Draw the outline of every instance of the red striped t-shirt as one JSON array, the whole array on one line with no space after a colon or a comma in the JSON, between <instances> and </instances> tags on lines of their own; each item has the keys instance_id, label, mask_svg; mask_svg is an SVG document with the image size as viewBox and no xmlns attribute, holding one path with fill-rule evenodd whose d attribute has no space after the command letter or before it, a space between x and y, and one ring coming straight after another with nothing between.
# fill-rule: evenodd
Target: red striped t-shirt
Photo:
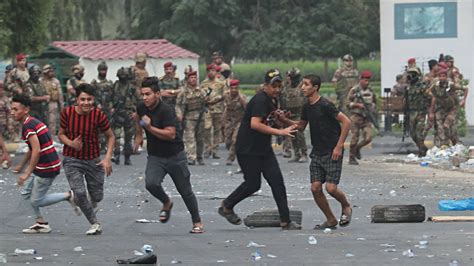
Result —
<instances>
[{"instance_id":1,"label":"red striped t-shirt","mask_svg":"<svg viewBox=\"0 0 474 266\"><path fill-rule=\"evenodd\" d=\"M22 127L22 138L28 145L31 151L31 145L29 139L32 135L36 135L39 141L40 147L40 155L39 160L33 172L36 176L47 178L51 178L59 175L61 166L61 162L57 153L53 145L53 142L50 135L47 127L44 123L33 117L29 116L25 120Z\"/></svg>"},{"instance_id":2,"label":"red striped t-shirt","mask_svg":"<svg viewBox=\"0 0 474 266\"><path fill-rule=\"evenodd\" d=\"M83 145L81 151L75 151L71 146L64 145L63 151L62 155L84 160L90 160L100 157L99 129L104 132L110 128L109 122L106 115L98 108L94 108L87 114L80 114L75 110L75 106L69 106L62 110L60 118L60 127L65 130L66 135L69 139L73 140L79 136L81 136Z\"/></svg>"}]
</instances>

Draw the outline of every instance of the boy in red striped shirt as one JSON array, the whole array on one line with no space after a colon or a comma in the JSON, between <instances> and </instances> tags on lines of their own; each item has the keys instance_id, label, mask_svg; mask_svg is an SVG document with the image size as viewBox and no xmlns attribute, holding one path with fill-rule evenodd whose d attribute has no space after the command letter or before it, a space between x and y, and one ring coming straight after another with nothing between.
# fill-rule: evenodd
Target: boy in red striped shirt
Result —
<instances>
[{"instance_id":1,"label":"boy in red striped shirt","mask_svg":"<svg viewBox=\"0 0 474 266\"><path fill-rule=\"evenodd\" d=\"M60 127L58 135L60 140L64 145L63 153L64 157L63 164L67 178L71 188L75 192L76 203L84 214L91 225L90 229L85 233L88 235L94 235L102 233L102 227L96 217L97 205L103 198L104 173L108 176L112 173L111 159L115 140L106 115L99 109L94 106L95 97L94 96L95 89L91 84L82 83L76 89L76 105L65 108L61 111L60 120ZM100 151L99 130L103 132L107 139L107 152L104 158L100 161Z\"/></svg>"},{"instance_id":2,"label":"boy in red striped shirt","mask_svg":"<svg viewBox=\"0 0 474 266\"><path fill-rule=\"evenodd\" d=\"M29 181L23 189L22 194L25 199L30 199L34 211L36 215L36 223L28 229L24 229L22 233L48 233L52 230L49 225L42 217L39 207L43 207L67 200L75 207L74 202L74 195L72 191L61 193L46 194L51 186L55 178L60 172L61 163L46 125L35 118L30 116L29 113L31 102L30 98L24 95L19 95L12 98L11 114L16 121L23 122L22 129L22 138L28 144L29 150L19 164L13 170L14 173L20 173L29 160L28 166L24 172L18 179L18 185L22 187L29 178Z\"/></svg>"}]
</instances>

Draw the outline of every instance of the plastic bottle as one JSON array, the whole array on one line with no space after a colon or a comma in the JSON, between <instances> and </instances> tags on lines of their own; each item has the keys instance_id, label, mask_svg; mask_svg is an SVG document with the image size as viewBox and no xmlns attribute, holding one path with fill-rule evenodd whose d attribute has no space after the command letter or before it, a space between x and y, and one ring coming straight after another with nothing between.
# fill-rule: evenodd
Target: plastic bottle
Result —
<instances>
[{"instance_id":1,"label":"plastic bottle","mask_svg":"<svg viewBox=\"0 0 474 266\"><path fill-rule=\"evenodd\" d=\"M23 250L16 248L18 249L15 249L14 253L20 255L32 255L37 253L35 249L29 249Z\"/></svg>"}]
</instances>

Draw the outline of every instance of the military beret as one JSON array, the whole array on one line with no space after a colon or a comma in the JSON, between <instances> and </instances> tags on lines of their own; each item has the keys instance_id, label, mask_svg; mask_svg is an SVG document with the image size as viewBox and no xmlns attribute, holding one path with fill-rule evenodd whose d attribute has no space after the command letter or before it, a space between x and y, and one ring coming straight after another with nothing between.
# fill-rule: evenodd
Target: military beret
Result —
<instances>
[{"instance_id":1,"label":"military beret","mask_svg":"<svg viewBox=\"0 0 474 266\"><path fill-rule=\"evenodd\" d=\"M169 67L173 67L173 63L171 62L167 62L162 66L165 68Z\"/></svg>"},{"instance_id":2,"label":"military beret","mask_svg":"<svg viewBox=\"0 0 474 266\"><path fill-rule=\"evenodd\" d=\"M446 68L441 68L437 73L438 75L442 74L446 74L447 76L448 69Z\"/></svg>"},{"instance_id":3,"label":"military beret","mask_svg":"<svg viewBox=\"0 0 474 266\"><path fill-rule=\"evenodd\" d=\"M240 83L240 81L236 79L232 79L230 82L230 86L233 87L234 86L238 86Z\"/></svg>"},{"instance_id":4,"label":"military beret","mask_svg":"<svg viewBox=\"0 0 474 266\"><path fill-rule=\"evenodd\" d=\"M208 72L209 70L213 69L219 72L221 68L219 68L221 67L213 63L211 65L210 63L207 67Z\"/></svg>"},{"instance_id":5,"label":"military beret","mask_svg":"<svg viewBox=\"0 0 474 266\"><path fill-rule=\"evenodd\" d=\"M445 62L442 62L438 63L438 66L442 69L448 69L448 67L446 63Z\"/></svg>"},{"instance_id":6,"label":"military beret","mask_svg":"<svg viewBox=\"0 0 474 266\"><path fill-rule=\"evenodd\" d=\"M409 59L408 60L408 64L411 64L416 63L416 59L415 58L411 58Z\"/></svg>"},{"instance_id":7,"label":"military beret","mask_svg":"<svg viewBox=\"0 0 474 266\"><path fill-rule=\"evenodd\" d=\"M360 79L371 79L372 75L373 74L369 71L367 70L363 70L365 71L362 71L360 75Z\"/></svg>"},{"instance_id":8,"label":"military beret","mask_svg":"<svg viewBox=\"0 0 474 266\"><path fill-rule=\"evenodd\" d=\"M26 55L22 53L21 53L17 55L16 56L16 61L21 61L26 59Z\"/></svg>"},{"instance_id":9,"label":"military beret","mask_svg":"<svg viewBox=\"0 0 474 266\"><path fill-rule=\"evenodd\" d=\"M192 70L188 72L187 73L187 77L193 76L197 76L197 71Z\"/></svg>"}]
</instances>

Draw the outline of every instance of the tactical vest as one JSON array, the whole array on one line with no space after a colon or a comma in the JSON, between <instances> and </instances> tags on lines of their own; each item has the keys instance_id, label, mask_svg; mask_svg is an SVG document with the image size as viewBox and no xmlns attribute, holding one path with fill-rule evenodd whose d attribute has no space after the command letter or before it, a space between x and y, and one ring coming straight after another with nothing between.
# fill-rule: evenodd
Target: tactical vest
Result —
<instances>
[{"instance_id":1,"label":"tactical vest","mask_svg":"<svg viewBox=\"0 0 474 266\"><path fill-rule=\"evenodd\" d=\"M236 97L232 97L230 93L231 92L227 92L224 97L224 99L225 107L227 112L234 115L238 115L243 114L244 110L245 110L243 105L242 105L240 100L241 96L240 92Z\"/></svg>"},{"instance_id":2,"label":"tactical vest","mask_svg":"<svg viewBox=\"0 0 474 266\"><path fill-rule=\"evenodd\" d=\"M179 79L175 77L171 79L168 79L166 76L162 76L159 81L159 85L160 89L167 90L175 90L179 89L180 82ZM176 97L162 97L163 102L164 102L174 107L176 104Z\"/></svg>"},{"instance_id":3,"label":"tactical vest","mask_svg":"<svg viewBox=\"0 0 474 266\"><path fill-rule=\"evenodd\" d=\"M135 77L134 83L135 87L140 88L142 84L142 82L144 78L149 76L149 75L146 69L142 69L137 67L134 65L130 67L133 69L133 70Z\"/></svg>"},{"instance_id":4,"label":"tactical vest","mask_svg":"<svg viewBox=\"0 0 474 266\"><path fill-rule=\"evenodd\" d=\"M436 98L436 108L437 110L441 109L448 110L452 108L456 105L457 105L458 97L456 93L456 89L453 87L453 83L451 82L440 83L438 80L434 86L433 86L431 91L432 95Z\"/></svg>"},{"instance_id":5,"label":"tactical vest","mask_svg":"<svg viewBox=\"0 0 474 266\"><path fill-rule=\"evenodd\" d=\"M95 79L90 83L96 88L97 102L101 104L102 109L106 111L110 108L113 84L110 80L104 79Z\"/></svg>"},{"instance_id":6,"label":"tactical vest","mask_svg":"<svg viewBox=\"0 0 474 266\"><path fill-rule=\"evenodd\" d=\"M123 84L117 81L114 86L112 93L112 100L113 108L115 108L115 113L119 114L127 113L129 114L135 111L136 104L138 103L138 98L136 90L130 83Z\"/></svg>"},{"instance_id":7,"label":"tactical vest","mask_svg":"<svg viewBox=\"0 0 474 266\"><path fill-rule=\"evenodd\" d=\"M223 97L224 87L226 85L216 78L213 82L207 79L202 82L201 85L201 89L202 89L207 92L209 88L213 90L209 96L211 102L212 101L217 98L219 97ZM209 106L209 112L212 113L223 113L224 109L224 103L225 102L221 101L213 105Z\"/></svg>"},{"instance_id":8,"label":"tactical vest","mask_svg":"<svg viewBox=\"0 0 474 266\"><path fill-rule=\"evenodd\" d=\"M304 103L304 96L300 88L300 87L291 88L290 86L289 86L284 89L284 92L282 96L284 104L283 108L289 110L301 109Z\"/></svg>"},{"instance_id":9,"label":"tactical vest","mask_svg":"<svg viewBox=\"0 0 474 266\"><path fill-rule=\"evenodd\" d=\"M28 95L31 97L32 96L44 96L47 94L45 89L43 85L39 82L37 83L33 83L32 81L28 81L26 85ZM32 116L38 117L38 115L44 115L47 111L47 102L45 101L39 102L35 101L34 103L32 100L31 104L31 108L30 108Z\"/></svg>"},{"instance_id":10,"label":"tactical vest","mask_svg":"<svg viewBox=\"0 0 474 266\"><path fill-rule=\"evenodd\" d=\"M42 78L40 82L42 83L48 95L50 95L50 102L57 102L59 101L60 93L60 86L59 81L55 78L50 79L46 79Z\"/></svg>"},{"instance_id":11,"label":"tactical vest","mask_svg":"<svg viewBox=\"0 0 474 266\"><path fill-rule=\"evenodd\" d=\"M355 89L354 94L355 98L351 101L354 103L362 103L363 105L363 100L368 106L372 106L374 102L374 93L370 86L366 89L364 90L359 86L358 85ZM357 108L351 108L351 113L353 114L357 114L361 115L365 117L367 114L365 109ZM361 95L362 99L360 99L356 94L358 93ZM370 111L375 111L373 110L372 110Z\"/></svg>"},{"instance_id":12,"label":"tactical vest","mask_svg":"<svg viewBox=\"0 0 474 266\"><path fill-rule=\"evenodd\" d=\"M408 104L410 111L426 111L430 103L430 99L429 95L428 88L423 82L418 82L414 84L410 84L408 88Z\"/></svg>"},{"instance_id":13,"label":"tactical vest","mask_svg":"<svg viewBox=\"0 0 474 266\"><path fill-rule=\"evenodd\" d=\"M359 74L357 70L353 68L348 68L344 67L340 69L340 76L338 80L336 82L336 92L344 92L345 90L346 94L352 87L356 86L359 80Z\"/></svg>"},{"instance_id":14,"label":"tactical vest","mask_svg":"<svg viewBox=\"0 0 474 266\"><path fill-rule=\"evenodd\" d=\"M188 87L186 87L184 92L184 100L183 98L184 104L183 102L186 112L188 113L196 111L200 111L202 109L204 102L205 95L203 91L198 87L194 88Z\"/></svg>"}]
</instances>

